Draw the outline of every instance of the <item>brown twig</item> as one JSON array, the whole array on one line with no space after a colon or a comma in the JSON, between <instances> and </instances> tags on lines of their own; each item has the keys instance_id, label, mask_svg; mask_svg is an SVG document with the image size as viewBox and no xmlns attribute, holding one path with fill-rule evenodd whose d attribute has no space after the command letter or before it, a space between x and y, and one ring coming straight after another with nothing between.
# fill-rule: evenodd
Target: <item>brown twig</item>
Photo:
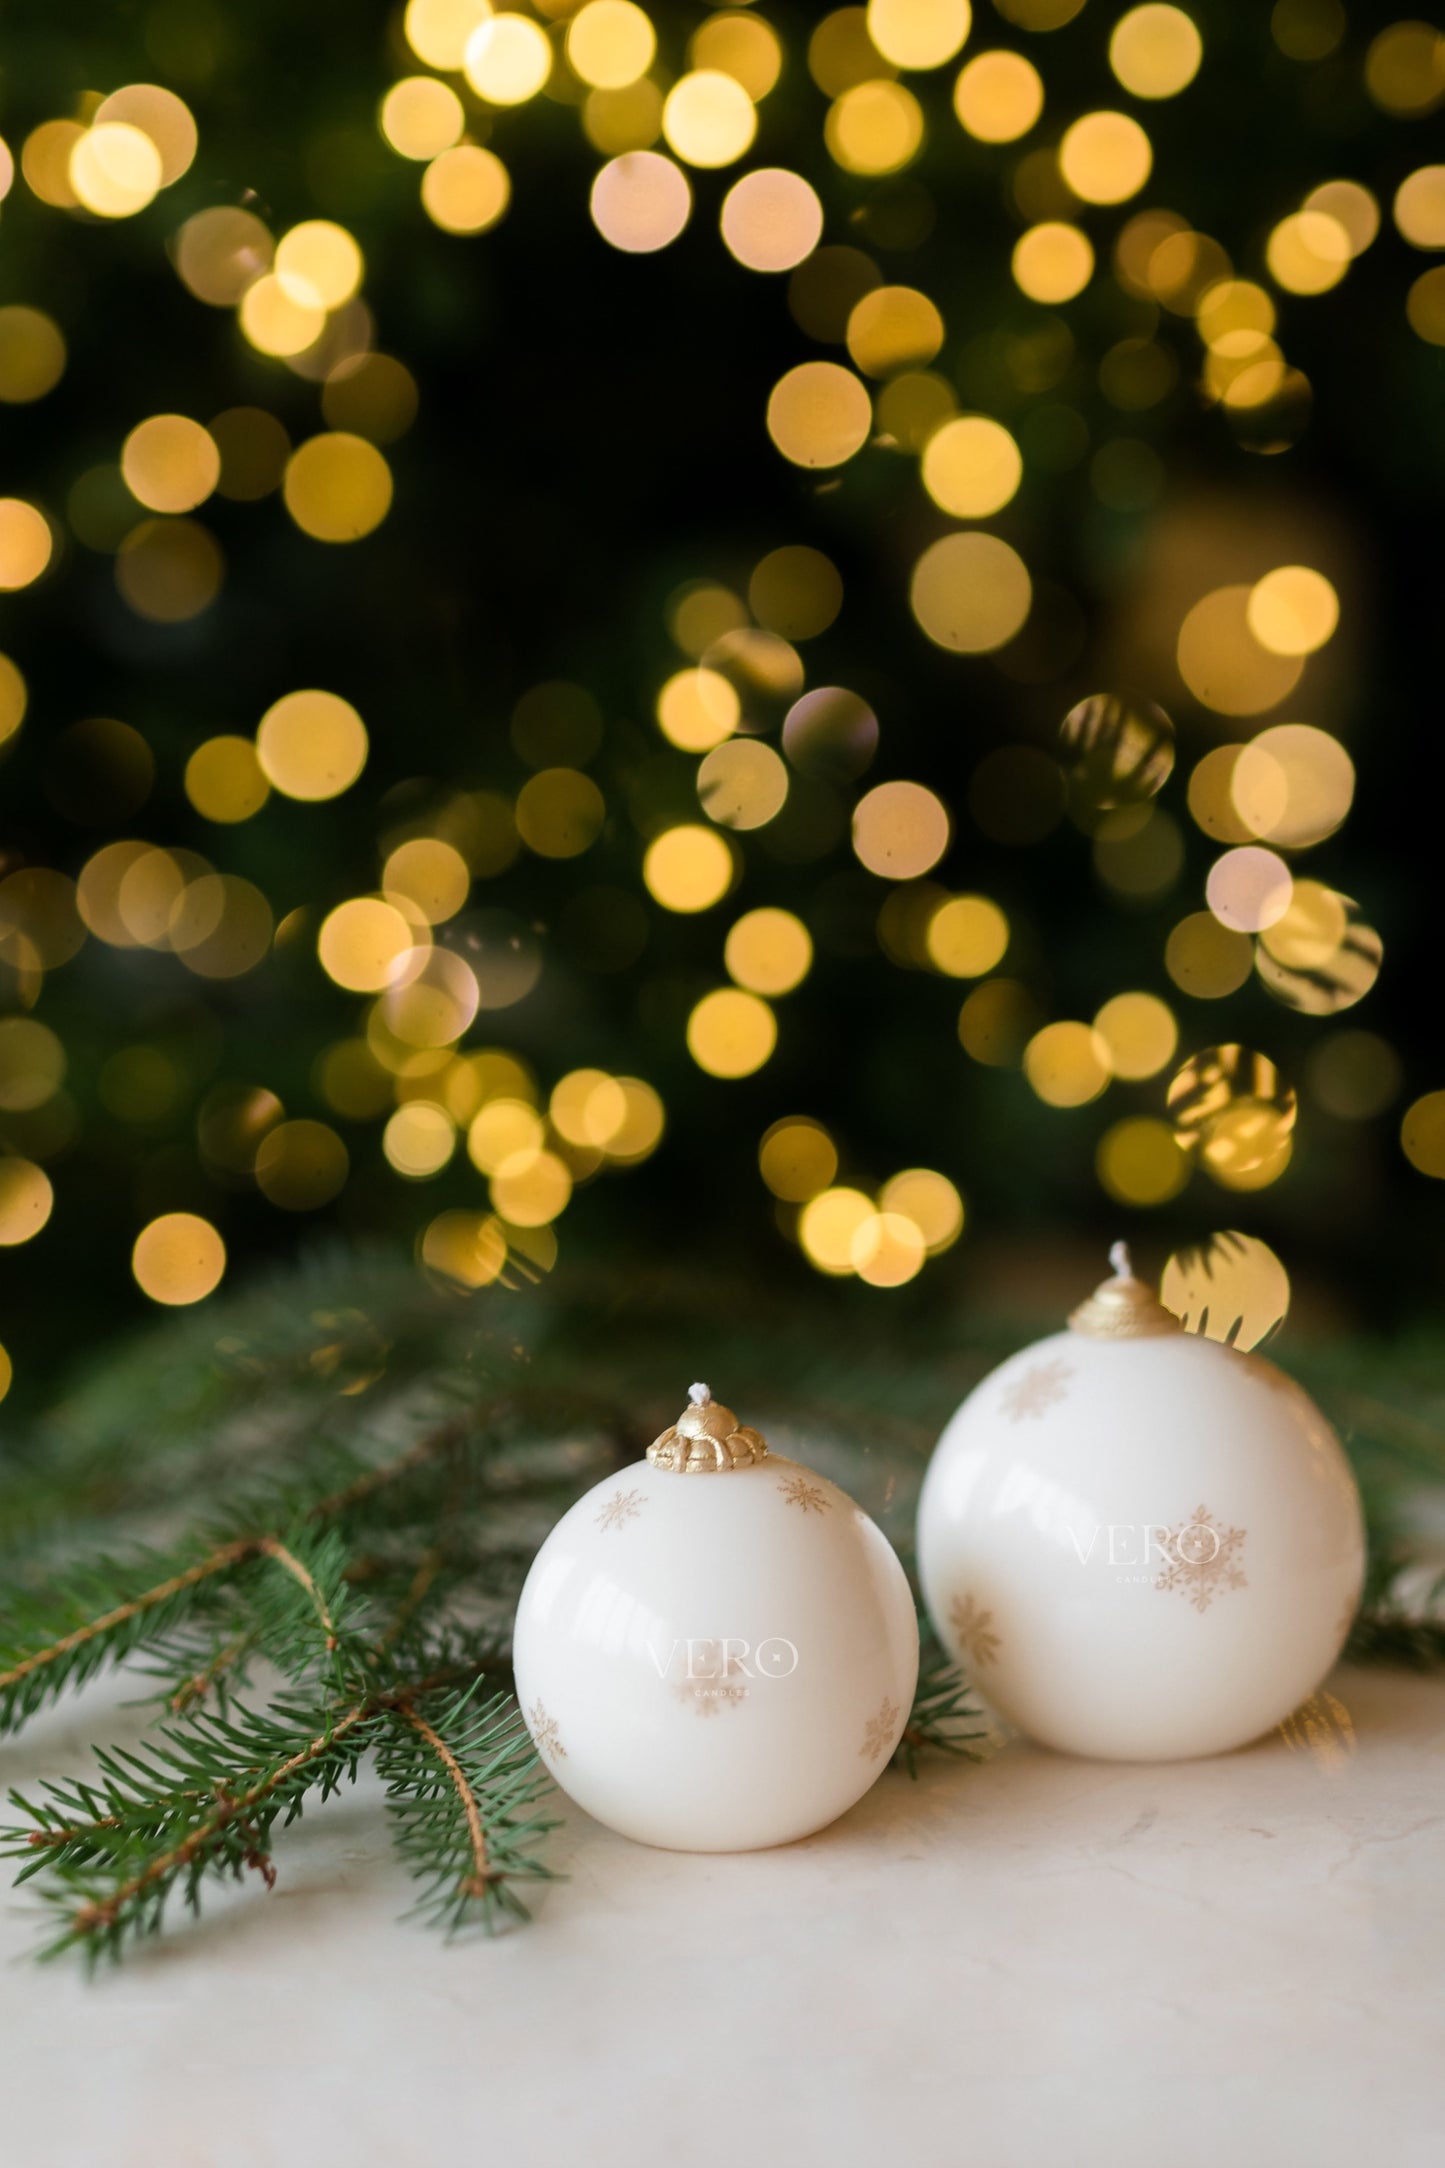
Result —
<instances>
[{"instance_id":1,"label":"brown twig","mask_svg":"<svg viewBox=\"0 0 1445 2168\"><path fill-rule=\"evenodd\" d=\"M162 1604L175 1595L255 1556L261 1547L262 1538L242 1538L220 1547L191 1567L122 1604L31 1655L0 1676L0 1692L7 1689L102 1634Z\"/></svg>"},{"instance_id":2,"label":"brown twig","mask_svg":"<svg viewBox=\"0 0 1445 2168\"><path fill-rule=\"evenodd\" d=\"M261 1538L259 1549L293 1575L311 1599L324 1633L327 1652L334 1653L338 1644L334 1622L329 1609L312 1575L302 1562L273 1535Z\"/></svg>"},{"instance_id":3,"label":"brown twig","mask_svg":"<svg viewBox=\"0 0 1445 2168\"><path fill-rule=\"evenodd\" d=\"M182 1681L169 1698L169 1706L172 1714L180 1714L204 1698L210 1688L225 1671L231 1668L252 1645L252 1636L243 1635L222 1647L209 1663Z\"/></svg>"},{"instance_id":4,"label":"brown twig","mask_svg":"<svg viewBox=\"0 0 1445 2168\"><path fill-rule=\"evenodd\" d=\"M469 1897L483 1898L495 1877L488 1861L482 1818L473 1792L459 1761L441 1736L411 1706L402 1706L397 1712L424 1740L437 1756L462 1805L473 1863L473 1871L461 1884L462 1892Z\"/></svg>"}]
</instances>

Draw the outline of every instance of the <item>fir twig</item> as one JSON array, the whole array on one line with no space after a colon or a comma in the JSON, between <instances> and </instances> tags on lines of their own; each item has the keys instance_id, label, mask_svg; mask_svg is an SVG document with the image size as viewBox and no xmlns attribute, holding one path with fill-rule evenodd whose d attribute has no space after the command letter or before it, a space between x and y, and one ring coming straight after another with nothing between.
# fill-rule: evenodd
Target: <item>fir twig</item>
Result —
<instances>
[{"instance_id":1,"label":"fir twig","mask_svg":"<svg viewBox=\"0 0 1445 2168\"><path fill-rule=\"evenodd\" d=\"M932 1751L972 1761L982 1761L991 1736L962 1669L941 1652L924 1660L910 1716L893 1757L894 1765L904 1768L911 1777L917 1777L920 1755Z\"/></svg>"}]
</instances>

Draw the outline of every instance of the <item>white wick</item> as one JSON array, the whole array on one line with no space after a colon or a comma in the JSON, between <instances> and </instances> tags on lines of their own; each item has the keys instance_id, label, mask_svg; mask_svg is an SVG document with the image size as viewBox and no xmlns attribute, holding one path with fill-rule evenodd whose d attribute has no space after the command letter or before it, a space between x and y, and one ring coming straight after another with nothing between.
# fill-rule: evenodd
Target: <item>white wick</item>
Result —
<instances>
[{"instance_id":1,"label":"white wick","mask_svg":"<svg viewBox=\"0 0 1445 2168\"><path fill-rule=\"evenodd\" d=\"M1129 1247L1124 1241L1113 1243L1109 1251L1109 1262L1117 1278L1126 1279L1134 1277Z\"/></svg>"},{"instance_id":2,"label":"white wick","mask_svg":"<svg viewBox=\"0 0 1445 2168\"><path fill-rule=\"evenodd\" d=\"M693 1383L689 1388L689 1397L692 1404L696 1406L706 1406L712 1401L711 1389L704 1383Z\"/></svg>"}]
</instances>

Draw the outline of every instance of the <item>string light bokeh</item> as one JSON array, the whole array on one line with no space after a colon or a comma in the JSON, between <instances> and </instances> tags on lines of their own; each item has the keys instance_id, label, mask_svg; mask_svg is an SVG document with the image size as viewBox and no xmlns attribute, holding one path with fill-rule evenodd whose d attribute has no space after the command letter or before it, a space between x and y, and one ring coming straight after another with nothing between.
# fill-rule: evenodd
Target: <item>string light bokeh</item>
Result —
<instances>
[{"instance_id":1,"label":"string light bokeh","mask_svg":"<svg viewBox=\"0 0 1445 2168\"><path fill-rule=\"evenodd\" d=\"M817 15L753 6L673 12L624 0L419 0L361 17L157 0L124 26L36 10L0 103L0 396L10 453L0 515L0 1202L7 1382L25 1309L44 1369L82 1266L100 1314L201 1301L242 1264L321 1226L411 1245L420 1270L460 1289L551 1269L568 1241L625 1254L685 1219L711 1256L897 1289L971 1237L1146 1219L1181 1257L1217 1221L1365 1255L1386 1212L1420 1227L1445 1165L1445 1082L1430 1061L1428 964L1407 870L1435 824L1409 733L1438 696L1439 657L1414 530L1442 477L1445 182L1430 123L1445 104L1445 33L1421 21L1359 22L1339 0L1284 0L1244 22L1216 5L878 0Z\"/></svg>"}]
</instances>

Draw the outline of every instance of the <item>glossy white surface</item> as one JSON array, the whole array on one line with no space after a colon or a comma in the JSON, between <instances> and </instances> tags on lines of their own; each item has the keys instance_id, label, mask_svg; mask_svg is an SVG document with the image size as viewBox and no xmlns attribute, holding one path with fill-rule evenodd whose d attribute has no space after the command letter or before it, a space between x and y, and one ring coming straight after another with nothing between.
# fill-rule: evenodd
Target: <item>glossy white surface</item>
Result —
<instances>
[{"instance_id":1,"label":"glossy white surface","mask_svg":"<svg viewBox=\"0 0 1445 2168\"><path fill-rule=\"evenodd\" d=\"M1038 1741L1082 1755L1145 1760L1218 1753L1255 1739L1290 1714L1324 1678L1342 1646L1363 1578L1363 1531L1355 1483L1333 1431L1306 1394L1269 1362L1187 1334L1106 1343L1066 1331L1011 1357L976 1388L948 1424L927 1474L919 1509L919 1569L933 1622L994 1706Z\"/></svg>"},{"instance_id":2,"label":"glossy white surface","mask_svg":"<svg viewBox=\"0 0 1445 2168\"><path fill-rule=\"evenodd\" d=\"M834 1484L795 1462L774 1454L759 1464L717 1474L678 1474L639 1462L605 1479L565 1514L537 1555L519 1601L515 1643L517 1691L530 1728L557 1781L575 1801L613 1829L649 1845L700 1851L741 1850L790 1842L835 1820L876 1780L901 1735L916 1683L918 1644L913 1602L896 1555L874 1523Z\"/></svg>"},{"instance_id":3,"label":"glossy white surface","mask_svg":"<svg viewBox=\"0 0 1445 2168\"><path fill-rule=\"evenodd\" d=\"M533 1925L501 1940L444 1946L402 1919L410 1888L391 1860L375 1782L278 1835L276 1892L251 1881L135 1965L90 1986L71 1968L31 1969L29 1909L0 1885L0 1999L6 2168L395 2168L460 2161L534 2168L772 2168L1162 2168L1438 2168L1445 2097L1441 2066L1445 1924L1445 1685L1408 1676L1353 1671L1330 1682L1356 1737L1353 1755L1335 1716L1317 1755L1274 1738L1223 1760L1147 1766L1079 1762L1016 1742L981 1769L932 1762L917 1784L891 1770L846 1818L802 1845L732 1857L671 1854L628 1844L564 1805L553 1861L569 1878L542 1892ZM2 1750L7 1783L78 1766L87 1739L133 1735L127 1717L88 1700Z\"/></svg>"}]
</instances>

